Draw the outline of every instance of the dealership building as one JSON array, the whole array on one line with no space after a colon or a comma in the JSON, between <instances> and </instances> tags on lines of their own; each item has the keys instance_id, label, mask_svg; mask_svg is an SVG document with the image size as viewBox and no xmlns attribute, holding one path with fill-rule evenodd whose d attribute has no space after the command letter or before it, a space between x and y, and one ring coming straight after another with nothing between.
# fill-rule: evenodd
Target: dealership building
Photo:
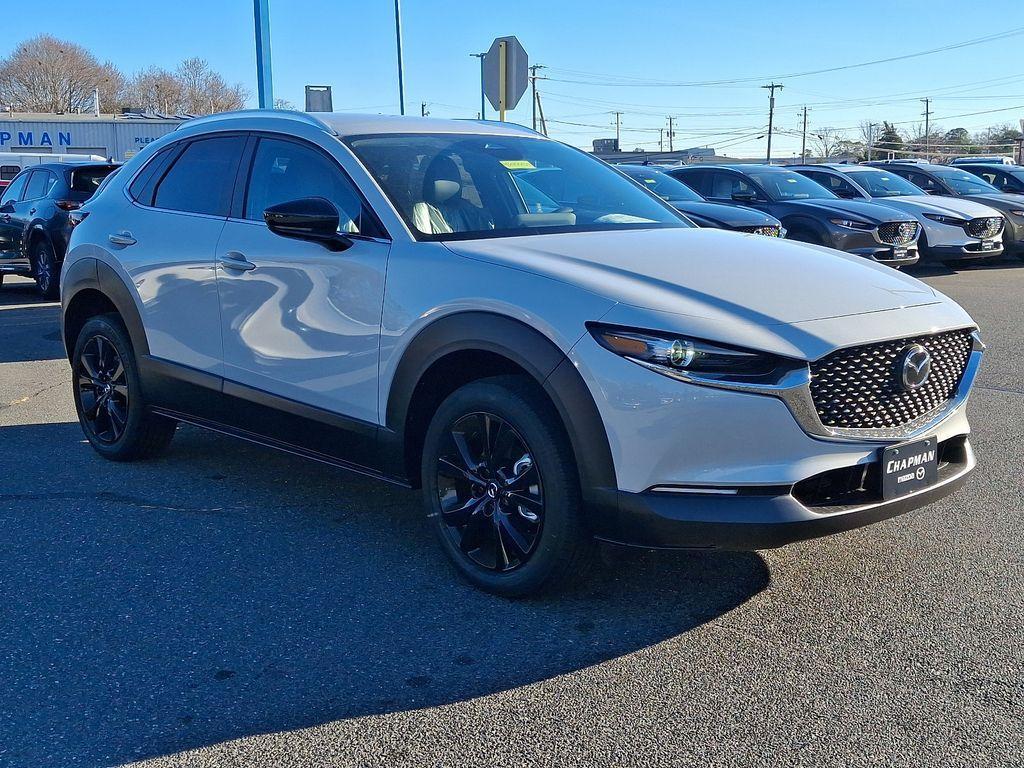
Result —
<instances>
[{"instance_id":1,"label":"dealership building","mask_svg":"<svg viewBox=\"0 0 1024 768\"><path fill-rule=\"evenodd\" d=\"M0 113L0 158L7 152L58 154L89 154L120 161L128 160L147 144L171 132L192 115L171 115L156 113L128 113L116 115L9 113Z\"/></svg>"}]
</instances>

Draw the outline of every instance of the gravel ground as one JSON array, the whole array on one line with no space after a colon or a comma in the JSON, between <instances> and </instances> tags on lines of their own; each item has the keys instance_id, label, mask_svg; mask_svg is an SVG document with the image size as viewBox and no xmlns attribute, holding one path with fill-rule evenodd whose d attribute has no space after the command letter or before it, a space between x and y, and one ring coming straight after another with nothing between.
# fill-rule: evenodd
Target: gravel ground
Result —
<instances>
[{"instance_id":1,"label":"gravel ground","mask_svg":"<svg viewBox=\"0 0 1024 768\"><path fill-rule=\"evenodd\" d=\"M1021 437L1024 432L1024 262L982 268L916 272L965 305L981 325L990 349L970 407L980 467L963 491L924 510L847 534L762 553L638 553L609 549L589 583L558 598L513 603L478 593L458 581L430 537L413 494L195 429L181 428L169 455L155 462L122 466L101 461L85 444L74 416L54 305L37 302L27 282L12 279L0 293L0 585L0 766L98 766L143 761L150 766L570 766L867 766L1024 766L1024 539Z\"/></svg>"}]
</instances>

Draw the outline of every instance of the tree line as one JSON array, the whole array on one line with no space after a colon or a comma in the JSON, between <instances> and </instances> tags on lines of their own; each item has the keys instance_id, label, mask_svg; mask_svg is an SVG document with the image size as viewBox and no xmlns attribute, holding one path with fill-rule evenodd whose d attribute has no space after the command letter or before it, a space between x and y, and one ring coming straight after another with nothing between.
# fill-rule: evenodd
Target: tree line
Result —
<instances>
[{"instance_id":1,"label":"tree line","mask_svg":"<svg viewBox=\"0 0 1024 768\"><path fill-rule=\"evenodd\" d=\"M0 59L0 106L4 111L54 113L90 112L96 110L95 97L97 89L100 109L105 113L119 113L125 108L167 113L207 114L243 108L249 94L241 84L230 84L204 60L197 57L184 59L174 70L151 66L128 76L110 61L103 62L81 45L43 34L18 45L8 57Z\"/></svg>"},{"instance_id":2,"label":"tree line","mask_svg":"<svg viewBox=\"0 0 1024 768\"><path fill-rule=\"evenodd\" d=\"M996 125L974 133L962 127L946 130L938 125L930 125L926 131L923 123L910 125L901 131L894 122L884 121L879 123L865 121L860 124L857 135L853 136L842 130L833 128L821 128L809 134L809 145L814 154L825 159L843 157L858 160L868 159L869 153L873 159L898 158L918 158L944 161L967 155L996 155L1015 156L1024 133L1011 124Z\"/></svg>"}]
</instances>

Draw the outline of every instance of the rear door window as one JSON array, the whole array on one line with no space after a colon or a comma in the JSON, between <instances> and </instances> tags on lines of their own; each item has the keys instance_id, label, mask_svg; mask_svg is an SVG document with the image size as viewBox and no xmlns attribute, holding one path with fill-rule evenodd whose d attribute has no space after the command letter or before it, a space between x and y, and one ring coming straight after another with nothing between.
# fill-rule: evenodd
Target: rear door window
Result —
<instances>
[{"instance_id":1,"label":"rear door window","mask_svg":"<svg viewBox=\"0 0 1024 768\"><path fill-rule=\"evenodd\" d=\"M245 141L243 136L233 135L201 139L190 142L156 186L153 204L156 208L226 217L229 212L235 177Z\"/></svg>"},{"instance_id":2,"label":"rear door window","mask_svg":"<svg viewBox=\"0 0 1024 768\"><path fill-rule=\"evenodd\" d=\"M39 199L45 197L56 181L56 177L50 172L46 170L36 170L31 173L29 180L26 186L25 193L22 199L26 201Z\"/></svg>"}]
</instances>

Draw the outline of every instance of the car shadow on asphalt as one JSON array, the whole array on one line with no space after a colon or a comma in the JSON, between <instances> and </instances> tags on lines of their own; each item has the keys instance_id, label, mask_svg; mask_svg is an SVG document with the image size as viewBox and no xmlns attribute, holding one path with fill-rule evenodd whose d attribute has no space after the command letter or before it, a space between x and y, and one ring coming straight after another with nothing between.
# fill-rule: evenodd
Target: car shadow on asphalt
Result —
<instances>
[{"instance_id":1,"label":"car shadow on asphalt","mask_svg":"<svg viewBox=\"0 0 1024 768\"><path fill-rule=\"evenodd\" d=\"M191 428L181 428L166 458L128 466L104 462L83 441L77 423L0 428L0 443L35 459L0 483L0 680L0 759L14 765L105 765L176 752L259 733L300 728L346 718L440 706L536 683L671 640L743 604L769 585L768 567L757 553L648 553L614 548L583 584L555 597L513 602L477 592L458 579L432 539L414 493Z\"/></svg>"}]
</instances>

